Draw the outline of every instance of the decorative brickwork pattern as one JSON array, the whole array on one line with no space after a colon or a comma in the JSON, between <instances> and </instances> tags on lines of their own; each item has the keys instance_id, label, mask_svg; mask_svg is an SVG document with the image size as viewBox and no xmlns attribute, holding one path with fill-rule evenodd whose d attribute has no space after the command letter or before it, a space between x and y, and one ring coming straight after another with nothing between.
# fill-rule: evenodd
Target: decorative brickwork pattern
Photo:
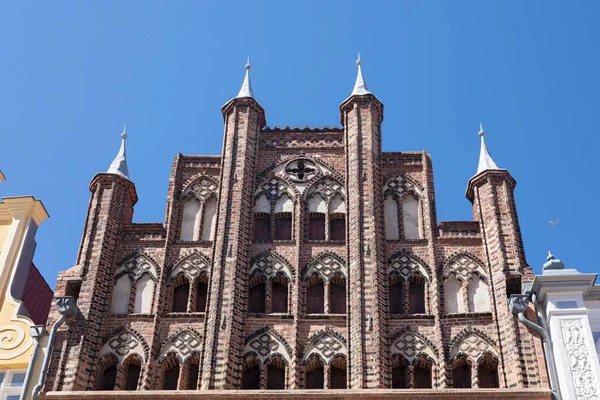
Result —
<instances>
[{"instance_id":1,"label":"decorative brickwork pattern","mask_svg":"<svg viewBox=\"0 0 600 400\"><path fill-rule=\"evenodd\" d=\"M515 181L506 170L487 170L470 179L466 196L472 203L474 221L437 221L432 159L426 152L382 153L383 106L373 94L349 96L340 107L341 128L266 128L265 112L253 97L234 98L222 108L224 123L223 155L217 156L178 155L174 160L168 186L165 220L159 223L132 223L133 206L137 200L134 183L114 174L97 174L90 185L91 198L76 266L59 274L55 296L72 295L81 287L77 301L81 315L68 321L58 334L44 390L48 399L115 398L171 399L175 397L206 398L371 398L549 398L548 383L540 340L509 313L506 298L506 276L517 276L524 284L533 277L525 259L514 196ZM115 392L99 392L104 372L116 370ZM124 391L130 369L139 375L138 392ZM130 304L111 313L112 302L131 291ZM236 391L245 385L261 389L283 388L284 392ZM48 321L49 326L59 317L54 305ZM460 383L470 384L471 389L449 390ZM314 386L325 388L324 393L304 390ZM133 304L143 296L142 313ZM190 392L162 391L166 386ZM499 387L481 390L479 384Z\"/></svg>"}]
</instances>

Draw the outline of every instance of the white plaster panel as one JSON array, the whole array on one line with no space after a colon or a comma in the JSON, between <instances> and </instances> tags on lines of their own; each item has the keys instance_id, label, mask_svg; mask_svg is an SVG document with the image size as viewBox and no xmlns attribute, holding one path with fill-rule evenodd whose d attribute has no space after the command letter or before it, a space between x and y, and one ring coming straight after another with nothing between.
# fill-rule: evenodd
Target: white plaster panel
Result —
<instances>
[{"instance_id":1,"label":"white plaster panel","mask_svg":"<svg viewBox=\"0 0 600 400\"><path fill-rule=\"evenodd\" d=\"M462 291L462 286L461 282L457 281L456 276L453 274L448 277L444 283L445 307L446 313L460 313L465 312L464 307L464 303Z\"/></svg>"},{"instance_id":2,"label":"white plaster panel","mask_svg":"<svg viewBox=\"0 0 600 400\"><path fill-rule=\"evenodd\" d=\"M180 233L180 240L189 241L195 240L196 227L200 210L200 202L195 198L191 198L184 202L183 210L183 214Z\"/></svg>"},{"instance_id":3,"label":"white plaster panel","mask_svg":"<svg viewBox=\"0 0 600 400\"><path fill-rule=\"evenodd\" d=\"M212 197L204 203L204 211L202 235L202 241L210 241L214 239L215 232L216 226L216 220L217 202L215 197Z\"/></svg>"},{"instance_id":4,"label":"white plaster panel","mask_svg":"<svg viewBox=\"0 0 600 400\"><path fill-rule=\"evenodd\" d=\"M308 206L309 212L312 212L327 213L327 206L323 198L318 194L317 194L310 198L308 202Z\"/></svg>"},{"instance_id":5,"label":"white plaster panel","mask_svg":"<svg viewBox=\"0 0 600 400\"><path fill-rule=\"evenodd\" d=\"M271 207L270 203L266 196L266 195L263 194L256 200L255 205L254 212L257 213L270 213L271 209L270 207Z\"/></svg>"},{"instance_id":6,"label":"white plaster panel","mask_svg":"<svg viewBox=\"0 0 600 400\"><path fill-rule=\"evenodd\" d=\"M116 314L128 314L130 296L131 294L131 281L128 275L124 273L116 282L113 291L111 302L111 313Z\"/></svg>"},{"instance_id":7,"label":"white plaster panel","mask_svg":"<svg viewBox=\"0 0 600 400\"><path fill-rule=\"evenodd\" d=\"M467 287L468 293L469 311L474 312L490 312L489 289L487 284L480 278L478 274L474 274L472 278L469 282Z\"/></svg>"},{"instance_id":8,"label":"white plaster panel","mask_svg":"<svg viewBox=\"0 0 600 400\"><path fill-rule=\"evenodd\" d=\"M421 238L419 226L419 201L413 196L409 194L402 201L403 224L404 230L404 235L405 239L419 239Z\"/></svg>"},{"instance_id":9,"label":"white plaster panel","mask_svg":"<svg viewBox=\"0 0 600 400\"><path fill-rule=\"evenodd\" d=\"M134 313L151 313L152 304L153 302L154 288L155 284L153 280L149 274L145 274L137 281L136 288L136 293L134 309Z\"/></svg>"},{"instance_id":10,"label":"white plaster panel","mask_svg":"<svg viewBox=\"0 0 600 400\"><path fill-rule=\"evenodd\" d=\"M385 199L384 204L384 208L385 230L386 240L398 240L399 238L398 210L397 204L395 199L391 195L387 195Z\"/></svg>"},{"instance_id":11,"label":"white plaster panel","mask_svg":"<svg viewBox=\"0 0 600 400\"><path fill-rule=\"evenodd\" d=\"M294 208L293 202L289 197L287 194L283 194L277 201L275 205L275 211L276 213L285 212L293 212L293 208Z\"/></svg>"}]
</instances>

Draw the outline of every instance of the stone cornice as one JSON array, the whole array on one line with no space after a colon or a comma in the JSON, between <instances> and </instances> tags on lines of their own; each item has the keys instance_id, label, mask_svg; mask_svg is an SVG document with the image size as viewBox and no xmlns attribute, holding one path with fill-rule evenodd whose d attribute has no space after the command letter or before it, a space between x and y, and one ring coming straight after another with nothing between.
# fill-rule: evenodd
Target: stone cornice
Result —
<instances>
[{"instance_id":1,"label":"stone cornice","mask_svg":"<svg viewBox=\"0 0 600 400\"><path fill-rule=\"evenodd\" d=\"M255 99L251 97L244 97L242 98L236 98L232 99L224 105L223 104L222 111L224 122L226 119L226 115L229 114L236 105L247 106L255 110L259 115L258 128L263 129L266 125L266 118L265 111Z\"/></svg>"},{"instance_id":2,"label":"stone cornice","mask_svg":"<svg viewBox=\"0 0 600 400\"><path fill-rule=\"evenodd\" d=\"M491 178L498 177L502 179L506 179L510 185L513 190L516 185L516 181L508 171L504 169L500 169L498 170L485 170L480 173L475 175L469 180L466 192L466 196L472 203L474 200L475 187L485 184L489 180L491 180Z\"/></svg>"},{"instance_id":3,"label":"stone cornice","mask_svg":"<svg viewBox=\"0 0 600 400\"><path fill-rule=\"evenodd\" d=\"M38 227L43 221L49 217L49 215L42 202L32 196L18 196L14 197L4 197L0 203L0 219L11 218L17 213L21 212L28 216L32 216L35 222Z\"/></svg>"},{"instance_id":4,"label":"stone cornice","mask_svg":"<svg viewBox=\"0 0 600 400\"><path fill-rule=\"evenodd\" d=\"M377 97L372 94L367 94L365 95L353 95L349 97L341 103L340 108L340 122L344 125L344 113L349 111L351 104L356 103L368 104L371 102L375 103L378 114L380 121L383 121L383 103L381 103Z\"/></svg>"}]
</instances>

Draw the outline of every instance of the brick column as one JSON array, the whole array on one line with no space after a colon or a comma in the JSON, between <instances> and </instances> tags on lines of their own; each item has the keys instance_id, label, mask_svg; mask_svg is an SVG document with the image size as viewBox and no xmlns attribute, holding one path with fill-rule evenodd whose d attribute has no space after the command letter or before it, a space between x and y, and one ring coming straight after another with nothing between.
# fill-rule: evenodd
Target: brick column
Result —
<instances>
[{"instance_id":1,"label":"brick column","mask_svg":"<svg viewBox=\"0 0 600 400\"><path fill-rule=\"evenodd\" d=\"M133 205L138 201L134 183L115 174L100 173L95 176L90 184L92 194L77 262L82 283L79 297L77 301L80 312L76 319L68 322L68 330L64 349L66 362L59 368L60 359L56 358L52 360L50 370L59 370L54 386L61 385L62 390L88 390L95 389L95 381L89 371L95 369L97 362L107 316L110 311L112 292L114 286L115 254L117 253L123 224L131 223L133 212ZM49 320L49 328L58 315L54 305ZM49 376L48 381L54 380L54 376Z\"/></svg>"},{"instance_id":2,"label":"brick column","mask_svg":"<svg viewBox=\"0 0 600 400\"><path fill-rule=\"evenodd\" d=\"M534 355L528 350L529 354L525 355L524 350L519 346L521 333L515 318L509 310L506 294L506 275L511 272L527 276L532 274L531 269L526 265L514 198L515 179L505 170L486 170L470 179L467 191L467 197L473 204L474 219L480 222L485 257L490 277L490 286L492 302L492 315L496 326L500 356L499 375L500 387L523 387L527 372L525 367L529 364L525 357L533 361ZM523 332L526 336L531 334Z\"/></svg>"},{"instance_id":3,"label":"brick column","mask_svg":"<svg viewBox=\"0 0 600 400\"><path fill-rule=\"evenodd\" d=\"M383 210L381 162L381 123L383 119L383 106L375 96L369 95L353 95L340 106L346 144L347 239L348 281L348 339L349 345L348 376L349 388L355 389L385 387L385 368L381 366L389 352L384 347L387 323L381 306L387 287L381 266L384 264L383 237ZM367 327L366 316L372 319Z\"/></svg>"},{"instance_id":4,"label":"brick column","mask_svg":"<svg viewBox=\"0 0 600 400\"><path fill-rule=\"evenodd\" d=\"M241 361L244 342L244 319L247 305L247 273L253 237L252 229L253 205L252 197L247 193L253 193L255 186L255 170L258 147L258 133L265 124L265 112L254 99L248 97L233 99L222 108L225 126L221 173L218 198L216 238L213 244L213 268L209 290L209 306L205 326L205 339L202 376L202 390L213 389L227 389L239 387L241 380Z\"/></svg>"}]
</instances>

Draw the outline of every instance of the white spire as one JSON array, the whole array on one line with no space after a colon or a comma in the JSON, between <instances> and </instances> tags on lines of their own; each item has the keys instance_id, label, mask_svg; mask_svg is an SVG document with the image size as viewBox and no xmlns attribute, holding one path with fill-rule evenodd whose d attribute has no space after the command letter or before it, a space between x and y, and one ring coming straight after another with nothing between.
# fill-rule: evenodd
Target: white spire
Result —
<instances>
[{"instance_id":1,"label":"white spire","mask_svg":"<svg viewBox=\"0 0 600 400\"><path fill-rule=\"evenodd\" d=\"M483 129L481 122L480 127L479 135L481 138L481 145L479 161L477 172L477 175L483 171L488 170L498 170L500 169L493 160L490 155L484 140L485 132Z\"/></svg>"},{"instance_id":2,"label":"white spire","mask_svg":"<svg viewBox=\"0 0 600 400\"><path fill-rule=\"evenodd\" d=\"M126 159L126 155L125 142L127 138L126 130L126 126L124 125L123 133L121 135L122 140L120 150L107 171L107 173L114 174L121 176L129 180L129 173Z\"/></svg>"},{"instance_id":3,"label":"white spire","mask_svg":"<svg viewBox=\"0 0 600 400\"><path fill-rule=\"evenodd\" d=\"M356 63L358 67L357 77L351 96L356 95L362 95L371 94L367 86L363 76L362 71L361 64L362 66L362 61L359 53Z\"/></svg>"},{"instance_id":4,"label":"white spire","mask_svg":"<svg viewBox=\"0 0 600 400\"><path fill-rule=\"evenodd\" d=\"M248 56L247 62L245 66L246 74L245 72L245 77L241 88L236 98L252 97L253 98L254 97L250 79L250 75L249 75L251 67L249 58Z\"/></svg>"}]
</instances>

